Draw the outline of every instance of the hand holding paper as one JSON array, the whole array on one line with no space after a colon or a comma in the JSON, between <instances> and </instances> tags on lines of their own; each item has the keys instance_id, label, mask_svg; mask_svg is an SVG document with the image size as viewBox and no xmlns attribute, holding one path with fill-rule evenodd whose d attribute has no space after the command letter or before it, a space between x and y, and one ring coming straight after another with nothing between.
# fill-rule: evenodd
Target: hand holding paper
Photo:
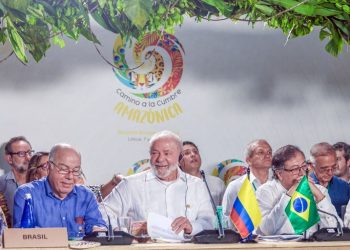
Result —
<instances>
[{"instance_id":1,"label":"hand holding paper","mask_svg":"<svg viewBox=\"0 0 350 250\"><path fill-rule=\"evenodd\" d=\"M165 241L176 242L180 242L185 240L182 229L184 228L184 221L180 218L184 218L185 217L180 217L176 219L173 221L169 218L158 214L153 213L149 213L147 223L147 230L149 235L154 239L160 239ZM172 225L174 221L174 223L176 223L174 227ZM192 225L191 227L191 232L192 230ZM176 231L172 230L174 228Z\"/></svg>"}]
</instances>

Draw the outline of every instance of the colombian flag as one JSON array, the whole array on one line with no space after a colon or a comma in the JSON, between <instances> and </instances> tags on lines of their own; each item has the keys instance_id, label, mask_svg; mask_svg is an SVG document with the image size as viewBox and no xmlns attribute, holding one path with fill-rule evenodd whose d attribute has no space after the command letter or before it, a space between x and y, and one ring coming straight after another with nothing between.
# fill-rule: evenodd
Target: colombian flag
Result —
<instances>
[{"instance_id":1,"label":"colombian flag","mask_svg":"<svg viewBox=\"0 0 350 250\"><path fill-rule=\"evenodd\" d=\"M234 202L233 207L230 214L230 217L233 223L236 227L240 234L243 239L248 237L260 223L262 217L261 212L256 199L254 191L250 182L247 177L246 177L239 191L236 199Z\"/></svg>"}]
</instances>

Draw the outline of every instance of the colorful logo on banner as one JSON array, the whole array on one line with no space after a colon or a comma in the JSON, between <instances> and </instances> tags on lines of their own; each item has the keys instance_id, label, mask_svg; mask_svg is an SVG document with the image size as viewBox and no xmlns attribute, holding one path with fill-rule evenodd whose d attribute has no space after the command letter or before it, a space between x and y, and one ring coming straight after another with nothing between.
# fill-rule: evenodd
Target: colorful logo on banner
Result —
<instances>
[{"instance_id":1,"label":"colorful logo on banner","mask_svg":"<svg viewBox=\"0 0 350 250\"><path fill-rule=\"evenodd\" d=\"M212 172L212 175L220 178L224 181L225 185L228 185L231 181L236 179L245 174L246 172L247 167L246 163L240 160L234 159L229 159L224 161L223 161L216 165Z\"/></svg>"},{"instance_id":2,"label":"colorful logo on banner","mask_svg":"<svg viewBox=\"0 0 350 250\"><path fill-rule=\"evenodd\" d=\"M142 172L151 168L151 166L149 160L150 159L144 159L132 164L134 165L130 168L129 169L127 173L128 176L131 175Z\"/></svg>"},{"instance_id":3,"label":"colorful logo on banner","mask_svg":"<svg viewBox=\"0 0 350 250\"><path fill-rule=\"evenodd\" d=\"M121 85L116 91L118 97L122 99L116 105L114 110L118 115L134 122L150 124L161 123L176 117L182 113L182 109L176 100L182 91L178 88L182 76L184 63L183 60L184 50L182 45L175 36L166 33L160 37L156 32L145 35L141 41L133 43L127 42L118 35L114 43L113 54L114 66L113 70L117 79L120 81Z\"/></svg>"}]
</instances>

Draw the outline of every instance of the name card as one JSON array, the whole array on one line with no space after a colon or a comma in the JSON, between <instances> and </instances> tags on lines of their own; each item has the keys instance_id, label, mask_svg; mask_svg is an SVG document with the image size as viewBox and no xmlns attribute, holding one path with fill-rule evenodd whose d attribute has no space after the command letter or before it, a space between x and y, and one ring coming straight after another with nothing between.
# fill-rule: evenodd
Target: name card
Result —
<instances>
[{"instance_id":1,"label":"name card","mask_svg":"<svg viewBox=\"0 0 350 250\"><path fill-rule=\"evenodd\" d=\"M10 228L4 230L3 237L3 248L22 248L29 247L27 248L34 247L36 248L41 247L68 247L68 239L67 232L66 228L31 228L27 229L19 228Z\"/></svg>"}]
</instances>

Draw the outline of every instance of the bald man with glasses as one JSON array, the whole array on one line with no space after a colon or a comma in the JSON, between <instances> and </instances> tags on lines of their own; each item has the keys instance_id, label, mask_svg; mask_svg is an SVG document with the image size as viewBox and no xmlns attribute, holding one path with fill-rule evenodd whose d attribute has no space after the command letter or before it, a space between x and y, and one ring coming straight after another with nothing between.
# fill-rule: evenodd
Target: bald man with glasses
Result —
<instances>
[{"instance_id":1,"label":"bald man with glasses","mask_svg":"<svg viewBox=\"0 0 350 250\"><path fill-rule=\"evenodd\" d=\"M316 144L310 149L311 161L314 168L314 172L310 175L315 183L320 185L328 189L328 192L332 202L336 209L339 217L342 217L342 213L341 208L343 205L347 205L350 198L350 188L349 184L345 181L334 175L338 164L335 150L331 144L324 142Z\"/></svg>"},{"instance_id":2,"label":"bald man with glasses","mask_svg":"<svg viewBox=\"0 0 350 250\"><path fill-rule=\"evenodd\" d=\"M14 227L20 227L21 219L25 201L24 197L27 193L31 194L33 201L33 210L35 226L40 227L66 227L68 232L69 239L75 239L80 238L94 231L100 231L106 229L106 225L99 210L96 199L92 191L83 185L76 185L82 174L81 167L81 157L79 152L71 146L67 144L57 144L50 150L48 165L49 165L48 176L36 181L23 185L17 189L14 201Z\"/></svg>"},{"instance_id":3,"label":"bald man with glasses","mask_svg":"<svg viewBox=\"0 0 350 250\"><path fill-rule=\"evenodd\" d=\"M0 177L0 192L4 194L9 212L12 219L13 213L13 209L14 195L17 188L21 185L27 182L27 174L29 163L33 153L32 147L29 141L23 136L20 136L11 138L6 144L5 147L5 158L9 165L10 165L11 169L8 173Z\"/></svg>"}]
</instances>

